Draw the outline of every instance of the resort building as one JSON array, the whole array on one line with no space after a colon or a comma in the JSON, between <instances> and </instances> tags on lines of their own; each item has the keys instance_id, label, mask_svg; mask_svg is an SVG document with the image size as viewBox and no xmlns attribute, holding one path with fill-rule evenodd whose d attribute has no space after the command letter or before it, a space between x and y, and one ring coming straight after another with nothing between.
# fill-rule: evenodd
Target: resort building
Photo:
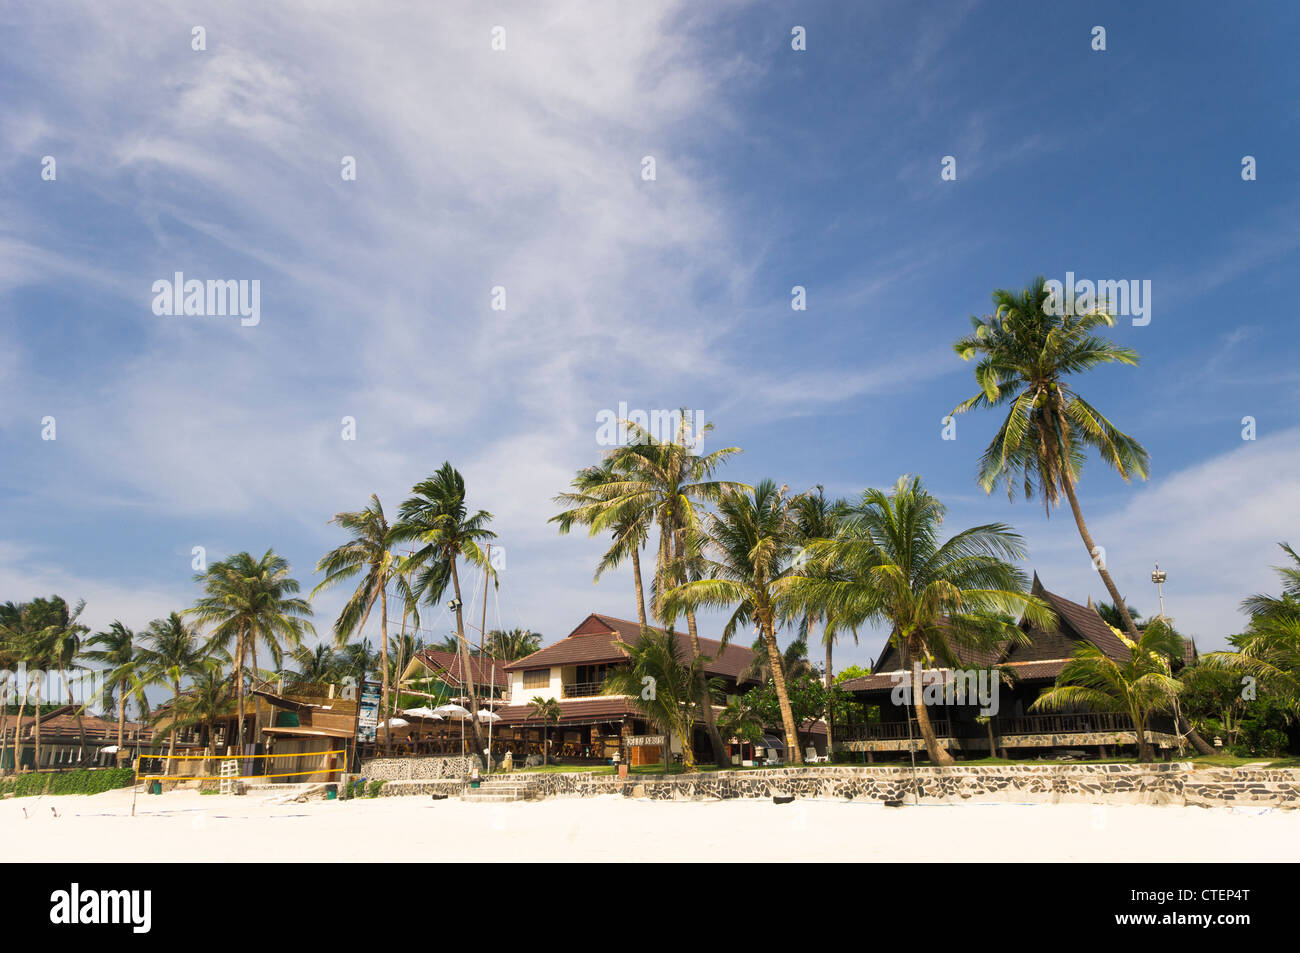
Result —
<instances>
[{"instance_id":1,"label":"resort building","mask_svg":"<svg viewBox=\"0 0 1300 953\"><path fill-rule=\"evenodd\" d=\"M605 694L605 682L611 670L628 663L620 643L635 645L641 636L639 623L594 613L587 616L568 636L526 657L507 663L473 658L470 671L482 707L491 708L495 716L482 726L497 765L509 754L513 764L541 763L544 743L548 746L547 760L560 759L567 763L617 763L635 765L663 762L665 742L670 756L680 760L682 753L677 738L664 738L626 696ZM393 732L394 754L458 754L467 749L469 729L463 722L410 719L411 724ZM426 697L464 698L459 654L426 650L415 657L402 673L401 690L404 695L423 680L444 686ZM757 683L743 676L754 656L750 649L700 637L700 650L712 659L705 665L708 676L721 680L726 694L744 692ZM701 720L697 722L692 741L698 761L712 758L708 736ZM532 704L535 698L555 700L559 720L544 722ZM803 727L810 746L825 750L825 726L820 723ZM683 658L691 655L690 639L684 631L674 633ZM763 745L776 749L785 748L776 729Z\"/></svg>"},{"instance_id":2,"label":"resort building","mask_svg":"<svg viewBox=\"0 0 1300 953\"><path fill-rule=\"evenodd\" d=\"M1018 625L1029 639L1025 644L1008 643L986 653L951 651L963 668L936 667L923 670L923 681L932 683L952 701L926 706L940 744L955 756L1028 758L1097 755L1107 757L1118 748L1136 745L1136 732L1127 714L1087 712L1029 713L1030 705L1052 686L1078 647L1089 642L1117 661L1129 658L1129 649L1090 604L1080 605L1046 589L1035 573L1031 591L1046 602L1058 618L1055 626L1047 630L1022 619ZM879 706L879 722L835 726L837 749L859 753L869 761L923 749L911 704L899 704L898 684L911 685L896 646L890 641L869 675L839 683L841 687L867 706ZM1179 745L1172 717L1154 716L1147 725L1147 738L1156 749L1168 753ZM996 693L996 713L983 717L984 704L977 695L981 687ZM1194 659L1195 648L1189 639L1186 658L1175 662L1175 671Z\"/></svg>"},{"instance_id":3,"label":"resort building","mask_svg":"<svg viewBox=\"0 0 1300 953\"><path fill-rule=\"evenodd\" d=\"M39 717L40 770L86 767L111 767L117 764L119 757L117 748L118 724L115 718L105 718L84 712L78 717L78 706L66 705L42 711ZM13 768L15 741L18 746L20 770L36 768L37 717L28 714L23 716L11 715L3 720L3 730L0 734L0 771ZM119 756L124 761L135 754L151 751L154 731L150 726L128 721L123 726L123 748L127 750Z\"/></svg>"}]
</instances>

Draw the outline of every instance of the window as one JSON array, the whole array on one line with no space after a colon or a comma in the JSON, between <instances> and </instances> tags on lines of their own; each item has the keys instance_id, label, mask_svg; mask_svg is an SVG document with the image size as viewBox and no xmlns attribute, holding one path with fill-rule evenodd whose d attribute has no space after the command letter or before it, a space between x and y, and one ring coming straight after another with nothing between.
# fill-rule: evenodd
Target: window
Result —
<instances>
[{"instance_id":1,"label":"window","mask_svg":"<svg viewBox=\"0 0 1300 953\"><path fill-rule=\"evenodd\" d=\"M550 669L537 669L523 672L523 688L528 689L548 688L550 683Z\"/></svg>"}]
</instances>

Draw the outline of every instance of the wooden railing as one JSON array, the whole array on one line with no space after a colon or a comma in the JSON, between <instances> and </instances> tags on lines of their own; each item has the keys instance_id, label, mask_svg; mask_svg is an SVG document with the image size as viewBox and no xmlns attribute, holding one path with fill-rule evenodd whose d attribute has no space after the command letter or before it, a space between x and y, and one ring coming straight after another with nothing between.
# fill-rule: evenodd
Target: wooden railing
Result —
<instances>
[{"instance_id":1,"label":"wooden railing","mask_svg":"<svg viewBox=\"0 0 1300 953\"><path fill-rule=\"evenodd\" d=\"M1128 715L1118 713L1101 712L1095 713L1041 714L1024 715L997 721L994 732L1003 735L1052 734L1068 734L1098 732L1133 731L1133 724Z\"/></svg>"},{"instance_id":2,"label":"wooden railing","mask_svg":"<svg viewBox=\"0 0 1300 953\"><path fill-rule=\"evenodd\" d=\"M883 740L895 741L909 739L920 740L921 734L914 722L909 730L908 722L880 722L882 723L835 725L836 740L856 741ZM937 737L952 737L952 725L948 719L930 719Z\"/></svg>"}]
</instances>

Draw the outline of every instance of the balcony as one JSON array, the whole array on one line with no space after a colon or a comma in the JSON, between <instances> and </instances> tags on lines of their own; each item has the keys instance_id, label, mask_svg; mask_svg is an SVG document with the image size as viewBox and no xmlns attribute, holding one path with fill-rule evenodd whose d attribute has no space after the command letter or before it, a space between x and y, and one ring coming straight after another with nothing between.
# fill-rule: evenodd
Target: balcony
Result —
<instances>
[{"instance_id":1,"label":"balcony","mask_svg":"<svg viewBox=\"0 0 1300 953\"><path fill-rule=\"evenodd\" d=\"M916 725L912 724L910 730L907 721L864 724L836 725L834 729L836 741L905 741L910 738L919 741L921 737L920 732ZM952 726L949 720L932 718L931 722L937 737L952 737Z\"/></svg>"},{"instance_id":2,"label":"balcony","mask_svg":"<svg viewBox=\"0 0 1300 953\"><path fill-rule=\"evenodd\" d=\"M563 683L562 688L562 698L583 698L603 695L604 681L590 681L584 682Z\"/></svg>"}]
</instances>

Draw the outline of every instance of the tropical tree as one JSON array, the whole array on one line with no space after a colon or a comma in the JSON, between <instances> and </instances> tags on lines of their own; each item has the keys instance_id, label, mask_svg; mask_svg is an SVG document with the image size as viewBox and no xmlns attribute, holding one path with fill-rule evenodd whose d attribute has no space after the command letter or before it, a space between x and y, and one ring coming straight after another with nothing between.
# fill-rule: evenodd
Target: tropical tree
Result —
<instances>
[{"instance_id":1,"label":"tropical tree","mask_svg":"<svg viewBox=\"0 0 1300 953\"><path fill-rule=\"evenodd\" d=\"M795 763L801 763L796 724L790 705L783 660L776 638L776 623L793 605L784 598L791 579L798 570L793 560L796 550L795 524L784 487L779 489L772 480L765 480L752 489L728 489L719 499L716 513L709 514L704 524L692 534L692 544L700 549L705 578L682 582L663 597L667 612L706 606L733 609L722 633L722 644L727 644L740 627L756 626L768 658L768 669L776 690L787 747Z\"/></svg>"},{"instance_id":2,"label":"tropical tree","mask_svg":"<svg viewBox=\"0 0 1300 953\"><path fill-rule=\"evenodd\" d=\"M245 659L250 658L254 677L258 677L257 648L260 642L268 648L276 670L283 666L283 642L291 649L300 645L305 634L314 634L314 628L309 620L313 613L309 603L296 595L301 588L285 559L269 549L257 560L246 551L211 564L206 571L196 574L195 580L204 586L204 594L184 613L211 627L208 649L235 647L231 655L232 677L236 700L238 753L244 752Z\"/></svg>"},{"instance_id":3,"label":"tropical tree","mask_svg":"<svg viewBox=\"0 0 1300 953\"><path fill-rule=\"evenodd\" d=\"M76 668L81 651L83 637L90 629L77 621L86 604L82 599L73 610L62 617L59 624L50 634L48 645L48 657L51 667L59 673L78 727L79 741L79 761L85 757L86 747L83 714L89 699L78 706L68 675L69 671Z\"/></svg>"},{"instance_id":4,"label":"tropical tree","mask_svg":"<svg viewBox=\"0 0 1300 953\"><path fill-rule=\"evenodd\" d=\"M106 630L94 634L88 641L82 658L108 667L105 704L112 706L115 693L117 712L117 745L119 752L123 750L127 695L132 688L137 691L141 690L138 669L140 664L135 633L119 620L114 620Z\"/></svg>"},{"instance_id":5,"label":"tropical tree","mask_svg":"<svg viewBox=\"0 0 1300 953\"><path fill-rule=\"evenodd\" d=\"M327 643L319 643L314 646L300 645L289 652L289 660L294 667L290 673L297 681L319 684L333 682L338 678L340 659L332 646Z\"/></svg>"},{"instance_id":6,"label":"tropical tree","mask_svg":"<svg viewBox=\"0 0 1300 953\"><path fill-rule=\"evenodd\" d=\"M724 708L717 718L720 731L724 735L737 738L741 743L756 746L763 736L763 721L743 696L730 695Z\"/></svg>"},{"instance_id":7,"label":"tropical tree","mask_svg":"<svg viewBox=\"0 0 1300 953\"><path fill-rule=\"evenodd\" d=\"M470 663L470 651L465 635L462 596L457 563L462 556L470 563L483 569L487 576L496 576L484 549L497 535L486 527L493 517L483 509L471 514L466 504L466 491L463 476L446 461L436 473L413 487L411 496L400 507L400 521L394 531L395 539L416 541L423 544L406 559L406 567L415 573L414 596L435 604L451 586L454 596L450 606L455 613L458 645L472 712L478 712L478 697ZM482 757L485 747L480 721L475 717L470 720L476 756Z\"/></svg>"},{"instance_id":8,"label":"tropical tree","mask_svg":"<svg viewBox=\"0 0 1300 953\"><path fill-rule=\"evenodd\" d=\"M609 670L603 688L603 694L627 696L629 703L661 730L665 736L664 755L666 772L669 759L669 736L676 736L682 749L684 772L696 771L693 739L694 725L699 707L710 705L722 686L720 680L707 678L705 668L707 657L684 658L673 630L647 629L642 631L636 643L619 642L618 646L628 659L628 663Z\"/></svg>"},{"instance_id":9,"label":"tropical tree","mask_svg":"<svg viewBox=\"0 0 1300 953\"><path fill-rule=\"evenodd\" d=\"M676 603L670 610L664 594L691 579L696 550L691 538L701 524L704 504L718 500L727 492L749 490L745 484L712 479L717 468L741 450L736 447L723 448L704 455L695 452L714 426L706 423L697 433L691 428L689 412L683 408L674 440L660 440L634 422L625 421L629 443L614 450L609 459L610 467L625 479L607 484L601 493L613 505L591 524L596 533L629 512L647 515L659 528L654 587L654 613L664 625L675 621ZM712 705L702 697L697 700L718 768L725 768L729 763L715 721ZM702 657L693 605L683 604L693 660Z\"/></svg>"},{"instance_id":10,"label":"tropical tree","mask_svg":"<svg viewBox=\"0 0 1300 953\"><path fill-rule=\"evenodd\" d=\"M1283 542L1280 546L1294 564L1274 568L1282 578L1283 590L1279 596L1255 594L1242 601L1241 608L1251 618L1246 632L1230 639L1238 651L1210 653L1202 657L1201 664L1212 669L1227 671L1256 680L1259 688L1274 697L1292 712L1300 712L1300 557L1290 545Z\"/></svg>"},{"instance_id":11,"label":"tropical tree","mask_svg":"<svg viewBox=\"0 0 1300 953\"><path fill-rule=\"evenodd\" d=\"M1182 657L1183 640L1161 619L1146 626L1137 640L1121 637L1129 651L1128 657L1117 661L1091 642L1081 645L1063 669L1054 687L1043 694L1030 707L1031 712L1079 709L1127 714L1133 722L1140 762L1152 761L1153 752L1145 733L1152 713L1173 710L1182 683L1171 676L1171 659Z\"/></svg>"},{"instance_id":12,"label":"tropical tree","mask_svg":"<svg viewBox=\"0 0 1300 953\"><path fill-rule=\"evenodd\" d=\"M196 727L200 729L200 745L206 749L211 744L216 723L229 715L234 701L230 680L224 671L224 663L219 659L202 659L188 671L189 683L187 690L174 702L171 721L165 730L173 739L180 729Z\"/></svg>"},{"instance_id":13,"label":"tropical tree","mask_svg":"<svg viewBox=\"0 0 1300 953\"><path fill-rule=\"evenodd\" d=\"M315 570L326 575L312 592L311 597L342 582L361 577L334 624L336 644L343 645L356 633L362 631L372 609L378 602L381 616L380 658L381 686L380 711L389 712L390 670L389 661L387 588L392 584L409 612L415 609L406 579L400 570L400 558L391 550L397 539L395 527L389 524L377 495L372 494L369 503L361 511L338 513L329 521L342 527L350 533L351 539L320 558ZM391 733L386 733L388 749L391 754Z\"/></svg>"},{"instance_id":14,"label":"tropical tree","mask_svg":"<svg viewBox=\"0 0 1300 953\"><path fill-rule=\"evenodd\" d=\"M1027 637L1009 618L1020 613L1038 625L1051 625L1055 619L1045 603L1030 594L1025 573L1009 562L1026 556L1022 538L1003 523L977 525L940 541L946 508L924 488L920 478L903 475L889 492L869 488L846 515L844 527L835 539L809 546L810 573L790 580L791 602L819 606L845 624L856 626L872 621L887 624L906 670L911 673L910 704L932 763L953 764L951 756L939 746L924 697L922 667L937 660L956 669L974 651L988 651L1006 642L1023 642Z\"/></svg>"},{"instance_id":15,"label":"tropical tree","mask_svg":"<svg viewBox=\"0 0 1300 953\"><path fill-rule=\"evenodd\" d=\"M549 726L558 723L562 713L558 701L550 697L534 696L529 703L530 709L528 719L536 718L543 723L543 764L548 765L549 749Z\"/></svg>"},{"instance_id":16,"label":"tropical tree","mask_svg":"<svg viewBox=\"0 0 1300 953\"><path fill-rule=\"evenodd\" d=\"M625 558L630 558L635 589L638 621L642 629L648 625L646 611L640 551L646 542L654 511L641 496L627 499L621 493L630 475L620 468L620 460L610 456L600 464L581 469L572 482L573 492L556 495L554 501L570 508L547 521L558 524L560 534L568 533L575 524L589 526L592 537L604 529L612 535L612 543L601 558L593 578L597 582L605 572L620 565Z\"/></svg>"},{"instance_id":17,"label":"tropical tree","mask_svg":"<svg viewBox=\"0 0 1300 953\"><path fill-rule=\"evenodd\" d=\"M540 649L543 635L526 629L515 628L507 631L495 630L488 632L487 652L493 658L506 661L513 661L534 653Z\"/></svg>"},{"instance_id":18,"label":"tropical tree","mask_svg":"<svg viewBox=\"0 0 1300 953\"><path fill-rule=\"evenodd\" d=\"M200 636L194 628L186 623L180 613L172 612L164 619L155 619L150 623L141 640L139 667L141 686L164 685L171 689L172 699L169 717L174 726L177 719L182 681L203 662L207 655ZM176 731L171 729L168 752L169 759L174 755Z\"/></svg>"},{"instance_id":19,"label":"tropical tree","mask_svg":"<svg viewBox=\"0 0 1300 953\"><path fill-rule=\"evenodd\" d=\"M1125 626L1123 614L1116 605L1105 602L1097 602L1094 608L1098 615L1111 627L1118 630L1123 630ZM1140 631L1146 623L1142 620L1141 613L1124 601L1125 607L1137 630Z\"/></svg>"},{"instance_id":20,"label":"tropical tree","mask_svg":"<svg viewBox=\"0 0 1300 953\"><path fill-rule=\"evenodd\" d=\"M846 500L827 501L823 486L817 485L814 492L801 494L792 500L796 540L801 549L819 541L829 540L838 533L844 512L849 508ZM822 641L825 651L824 683L828 689L834 684L833 665L833 648L839 636L833 618L822 619L815 607L808 607L803 613L801 623L801 634L805 642L811 639L814 625L823 621ZM857 632L853 631L853 639L857 643ZM828 736L828 749L833 740Z\"/></svg>"},{"instance_id":21,"label":"tropical tree","mask_svg":"<svg viewBox=\"0 0 1300 953\"><path fill-rule=\"evenodd\" d=\"M1082 314L1057 314L1044 279L1040 276L1021 292L999 289L993 293L994 314L970 319L974 330L953 345L964 361L976 358L975 377L981 391L954 408L954 414L984 407L1009 406L1007 416L981 458L978 480L987 493L1002 481L1011 499L1019 488L1027 499L1040 492L1048 514L1065 494L1081 537L1131 640L1138 639L1138 631L1084 520L1076 489L1087 449L1091 448L1126 481L1148 476L1149 456L1145 448L1085 400L1068 382L1069 377L1110 364L1138 365L1139 357L1133 349L1121 347L1094 332L1115 324L1104 299Z\"/></svg>"},{"instance_id":22,"label":"tropical tree","mask_svg":"<svg viewBox=\"0 0 1300 953\"><path fill-rule=\"evenodd\" d=\"M34 690L35 719L33 724L34 744L34 765L39 768L41 745L41 705L42 673L54 667L62 651L61 643L75 633L76 619L85 605L81 602L73 612L62 597L53 595L47 599L42 596L22 604L6 603L0 614L0 645L16 667L23 664L28 670L27 684L22 686L14 742L13 766L16 771L20 767L21 745L21 725L26 703Z\"/></svg>"}]
</instances>

